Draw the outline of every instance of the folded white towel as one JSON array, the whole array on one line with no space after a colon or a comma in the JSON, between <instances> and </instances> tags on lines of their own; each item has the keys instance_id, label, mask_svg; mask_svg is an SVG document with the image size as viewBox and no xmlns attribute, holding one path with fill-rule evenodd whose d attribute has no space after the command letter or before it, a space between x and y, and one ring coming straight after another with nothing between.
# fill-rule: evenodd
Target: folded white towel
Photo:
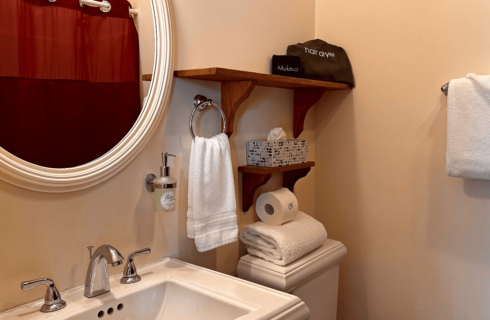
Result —
<instances>
[{"instance_id":1,"label":"folded white towel","mask_svg":"<svg viewBox=\"0 0 490 320\"><path fill-rule=\"evenodd\" d=\"M240 233L240 239L247 247L249 253L281 266L291 263L301 257L322 245L327 238L327 232L322 224L303 212L299 212L294 220L279 226L268 225L261 221L245 226Z\"/></svg>"},{"instance_id":2,"label":"folded white towel","mask_svg":"<svg viewBox=\"0 0 490 320\"><path fill-rule=\"evenodd\" d=\"M192 143L189 168L189 175L187 225L188 237L194 239L198 251L202 252L210 250L219 246L237 241L238 233L236 210L235 190L232 165L230 155L230 148L227 135L220 134L211 138L196 137Z\"/></svg>"},{"instance_id":3,"label":"folded white towel","mask_svg":"<svg viewBox=\"0 0 490 320\"><path fill-rule=\"evenodd\" d=\"M447 143L446 160L446 169L448 176L490 180L490 76L480 76L469 73L466 78L452 80L449 85L448 102Z\"/></svg>"}]
</instances>

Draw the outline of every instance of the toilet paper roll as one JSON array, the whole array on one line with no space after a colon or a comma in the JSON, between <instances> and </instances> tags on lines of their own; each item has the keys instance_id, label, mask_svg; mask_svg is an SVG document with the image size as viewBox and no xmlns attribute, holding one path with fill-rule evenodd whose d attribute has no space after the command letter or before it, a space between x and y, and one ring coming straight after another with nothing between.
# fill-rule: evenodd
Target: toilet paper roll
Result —
<instances>
[{"instance_id":1,"label":"toilet paper roll","mask_svg":"<svg viewBox=\"0 0 490 320\"><path fill-rule=\"evenodd\" d=\"M264 223L277 226L293 220L296 216L298 212L298 201L294 194L288 188L284 188L270 192L264 193L257 198L256 207L256 211L259 217Z\"/></svg>"}]
</instances>

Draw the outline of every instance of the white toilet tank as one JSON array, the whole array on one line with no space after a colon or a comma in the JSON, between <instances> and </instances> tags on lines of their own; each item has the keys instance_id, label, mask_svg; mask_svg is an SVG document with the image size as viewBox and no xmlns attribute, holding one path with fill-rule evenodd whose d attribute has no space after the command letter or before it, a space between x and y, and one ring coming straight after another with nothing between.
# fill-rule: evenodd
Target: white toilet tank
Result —
<instances>
[{"instance_id":1,"label":"white toilet tank","mask_svg":"<svg viewBox=\"0 0 490 320\"><path fill-rule=\"evenodd\" d=\"M237 269L238 277L259 284L298 296L309 307L311 314L311 320L336 320L338 288L339 268L339 263L344 257L347 252L346 248L341 242L331 239L327 239L322 246L318 248L294 262L284 266L279 266L254 256L248 255L241 257Z\"/></svg>"}]
</instances>

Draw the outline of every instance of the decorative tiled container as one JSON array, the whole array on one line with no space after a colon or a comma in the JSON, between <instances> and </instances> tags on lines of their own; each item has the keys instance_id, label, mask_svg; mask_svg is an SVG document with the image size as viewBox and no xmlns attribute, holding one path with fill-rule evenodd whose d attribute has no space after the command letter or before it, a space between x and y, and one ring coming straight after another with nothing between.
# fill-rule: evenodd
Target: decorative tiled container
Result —
<instances>
[{"instance_id":1,"label":"decorative tiled container","mask_svg":"<svg viewBox=\"0 0 490 320\"><path fill-rule=\"evenodd\" d=\"M290 165L294 164L305 163L308 151L307 140L287 140L285 141L248 141L246 146L247 154L247 165L255 166L274 167Z\"/></svg>"}]
</instances>

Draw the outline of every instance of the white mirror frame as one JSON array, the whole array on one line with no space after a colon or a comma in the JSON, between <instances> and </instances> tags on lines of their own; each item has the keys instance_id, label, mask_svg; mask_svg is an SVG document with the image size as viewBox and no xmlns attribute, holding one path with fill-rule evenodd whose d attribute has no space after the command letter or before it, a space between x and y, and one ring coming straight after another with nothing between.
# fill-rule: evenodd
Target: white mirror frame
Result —
<instances>
[{"instance_id":1,"label":"white mirror frame","mask_svg":"<svg viewBox=\"0 0 490 320\"><path fill-rule=\"evenodd\" d=\"M41 192L69 192L84 189L97 184L113 176L131 162L145 146L155 131L169 101L172 86L171 84L173 72L172 41L172 29L170 9L167 0L151 0L155 38L155 54L152 79L146 101L141 113L134 126L121 142L105 155L91 162L81 166L65 169L47 168L30 163L19 158L0 148L0 179L20 187Z\"/></svg>"}]
</instances>

